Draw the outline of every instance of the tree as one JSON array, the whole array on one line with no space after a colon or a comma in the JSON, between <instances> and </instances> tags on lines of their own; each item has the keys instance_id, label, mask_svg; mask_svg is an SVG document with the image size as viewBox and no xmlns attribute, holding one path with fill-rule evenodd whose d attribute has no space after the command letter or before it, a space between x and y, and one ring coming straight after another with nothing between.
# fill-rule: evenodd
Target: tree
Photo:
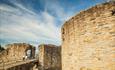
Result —
<instances>
[{"instance_id":1,"label":"tree","mask_svg":"<svg viewBox=\"0 0 115 70\"><path fill-rule=\"evenodd\" d=\"M108 2L111 1L115 1L115 0L104 0Z\"/></svg>"},{"instance_id":2,"label":"tree","mask_svg":"<svg viewBox=\"0 0 115 70\"><path fill-rule=\"evenodd\" d=\"M5 50L0 44L0 52L4 50Z\"/></svg>"}]
</instances>

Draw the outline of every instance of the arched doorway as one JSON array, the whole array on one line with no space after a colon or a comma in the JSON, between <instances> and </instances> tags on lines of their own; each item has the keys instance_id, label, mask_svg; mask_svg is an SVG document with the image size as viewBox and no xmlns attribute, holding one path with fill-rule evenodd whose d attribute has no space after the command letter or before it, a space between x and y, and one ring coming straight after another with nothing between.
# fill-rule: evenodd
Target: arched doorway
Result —
<instances>
[{"instance_id":1,"label":"arched doorway","mask_svg":"<svg viewBox=\"0 0 115 70\"><path fill-rule=\"evenodd\" d=\"M31 52L33 51L30 49L26 51L26 55L28 59L30 59L32 55Z\"/></svg>"},{"instance_id":2,"label":"arched doorway","mask_svg":"<svg viewBox=\"0 0 115 70\"><path fill-rule=\"evenodd\" d=\"M35 47L31 47L33 48L29 48L25 50L25 53L26 59L34 59L35 57Z\"/></svg>"}]
</instances>

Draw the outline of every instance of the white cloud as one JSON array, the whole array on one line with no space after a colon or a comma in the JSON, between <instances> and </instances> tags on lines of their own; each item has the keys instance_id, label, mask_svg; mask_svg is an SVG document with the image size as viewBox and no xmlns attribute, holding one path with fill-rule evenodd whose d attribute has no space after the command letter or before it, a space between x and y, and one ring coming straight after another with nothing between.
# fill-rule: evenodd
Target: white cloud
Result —
<instances>
[{"instance_id":1,"label":"white cloud","mask_svg":"<svg viewBox=\"0 0 115 70\"><path fill-rule=\"evenodd\" d=\"M61 40L60 42L60 27L58 27L54 24L56 23L55 21L55 17L51 15L51 14L46 11L40 12L42 13L37 13L36 15L36 13L20 4L18 4L15 2L12 3L14 4L19 8L12 7L8 5L2 4L0 6L0 39L9 40L14 39L16 42L16 40L23 41L40 41L44 43L51 43L51 42L55 44L60 44Z\"/></svg>"},{"instance_id":2,"label":"white cloud","mask_svg":"<svg viewBox=\"0 0 115 70\"><path fill-rule=\"evenodd\" d=\"M58 0L53 0L49 1L47 0L43 0L45 3L45 10L49 10L53 12L56 16L58 19L58 20L63 21L65 21L69 19L72 14L69 12L69 13L63 9L66 7L62 7L59 2Z\"/></svg>"}]
</instances>

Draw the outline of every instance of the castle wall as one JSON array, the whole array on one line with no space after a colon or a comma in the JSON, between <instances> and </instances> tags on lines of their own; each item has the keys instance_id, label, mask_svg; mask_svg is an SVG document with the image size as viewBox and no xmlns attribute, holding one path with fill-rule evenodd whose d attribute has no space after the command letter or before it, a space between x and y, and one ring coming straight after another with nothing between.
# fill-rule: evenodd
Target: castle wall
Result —
<instances>
[{"instance_id":1,"label":"castle wall","mask_svg":"<svg viewBox=\"0 0 115 70\"><path fill-rule=\"evenodd\" d=\"M40 45L39 48L39 63L40 63L42 68L40 69L47 70L61 70L61 48L57 46L53 45Z\"/></svg>"},{"instance_id":2,"label":"castle wall","mask_svg":"<svg viewBox=\"0 0 115 70\"><path fill-rule=\"evenodd\" d=\"M28 55L27 54L27 50L32 50L31 53L32 54L31 57L32 58L36 57L35 56L35 47L34 47L31 45L23 43L13 43L15 44L10 44L6 45L7 49L0 53L0 59L3 60L1 61L5 63L18 61L21 60L23 60L24 56Z\"/></svg>"},{"instance_id":3,"label":"castle wall","mask_svg":"<svg viewBox=\"0 0 115 70\"><path fill-rule=\"evenodd\" d=\"M28 63L16 66L6 69L3 70L38 70L38 68L36 68L36 64L33 62L29 62L31 63Z\"/></svg>"},{"instance_id":4,"label":"castle wall","mask_svg":"<svg viewBox=\"0 0 115 70\"><path fill-rule=\"evenodd\" d=\"M115 53L114 55L115 47L115 2L108 2L110 3L106 3L99 5L98 5L89 9L85 11L80 12L80 13L72 18L63 25L62 30L62 70L115 70Z\"/></svg>"}]
</instances>

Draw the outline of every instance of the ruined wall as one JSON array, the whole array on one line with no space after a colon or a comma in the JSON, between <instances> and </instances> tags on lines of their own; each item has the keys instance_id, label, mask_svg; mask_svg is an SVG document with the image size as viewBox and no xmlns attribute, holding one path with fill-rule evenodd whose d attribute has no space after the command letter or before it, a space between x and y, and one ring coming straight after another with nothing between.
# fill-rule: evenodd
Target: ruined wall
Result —
<instances>
[{"instance_id":1,"label":"ruined wall","mask_svg":"<svg viewBox=\"0 0 115 70\"><path fill-rule=\"evenodd\" d=\"M40 45L39 48L39 63L40 63L43 70L61 70L61 48L59 46L51 45Z\"/></svg>"},{"instance_id":2,"label":"ruined wall","mask_svg":"<svg viewBox=\"0 0 115 70\"><path fill-rule=\"evenodd\" d=\"M89 9L85 11L80 12L79 14L75 16L64 24L62 28L62 41L63 39L62 46L62 70L115 70L115 53L114 55L115 47L115 2L108 2L110 3L106 3L99 5L98 5Z\"/></svg>"},{"instance_id":3,"label":"ruined wall","mask_svg":"<svg viewBox=\"0 0 115 70\"><path fill-rule=\"evenodd\" d=\"M26 56L27 54L27 52L26 54L27 50L31 49L32 50L31 54L32 53L31 57L34 58L35 54L35 47L34 47L31 45L23 43L13 43L15 44L10 44L6 45L7 49L1 53L0 54L0 59L4 61L2 62L9 62L14 61L23 60L23 56Z\"/></svg>"},{"instance_id":4,"label":"ruined wall","mask_svg":"<svg viewBox=\"0 0 115 70\"><path fill-rule=\"evenodd\" d=\"M38 70L38 68L37 68L35 63L33 62L29 62L31 63L28 63L16 66L6 69L3 70Z\"/></svg>"}]
</instances>

